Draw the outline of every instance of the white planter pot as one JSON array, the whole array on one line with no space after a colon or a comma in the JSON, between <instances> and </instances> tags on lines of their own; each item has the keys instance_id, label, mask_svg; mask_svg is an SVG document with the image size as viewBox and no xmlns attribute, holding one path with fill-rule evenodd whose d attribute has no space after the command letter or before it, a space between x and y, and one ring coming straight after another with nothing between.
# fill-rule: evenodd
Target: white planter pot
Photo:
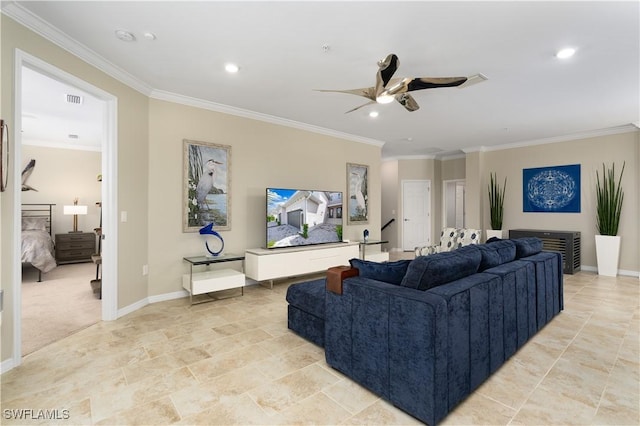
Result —
<instances>
[{"instance_id":1,"label":"white planter pot","mask_svg":"<svg viewBox=\"0 0 640 426\"><path fill-rule=\"evenodd\" d=\"M486 236L485 241L493 237L499 238L502 239L503 237L503 230L485 230Z\"/></svg>"},{"instance_id":2,"label":"white planter pot","mask_svg":"<svg viewBox=\"0 0 640 426\"><path fill-rule=\"evenodd\" d=\"M595 235L598 275L616 277L618 269L619 257L621 238L620 236L613 236Z\"/></svg>"}]
</instances>

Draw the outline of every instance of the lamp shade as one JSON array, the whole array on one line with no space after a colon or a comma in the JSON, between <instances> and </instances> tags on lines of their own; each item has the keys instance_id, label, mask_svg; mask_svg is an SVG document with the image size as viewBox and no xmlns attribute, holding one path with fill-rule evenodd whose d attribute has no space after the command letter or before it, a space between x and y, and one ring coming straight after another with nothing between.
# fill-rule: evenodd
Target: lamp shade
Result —
<instances>
[{"instance_id":1,"label":"lamp shade","mask_svg":"<svg viewBox=\"0 0 640 426\"><path fill-rule=\"evenodd\" d=\"M63 214L66 215L86 215L88 211L88 209L86 205L65 205L63 209Z\"/></svg>"}]
</instances>

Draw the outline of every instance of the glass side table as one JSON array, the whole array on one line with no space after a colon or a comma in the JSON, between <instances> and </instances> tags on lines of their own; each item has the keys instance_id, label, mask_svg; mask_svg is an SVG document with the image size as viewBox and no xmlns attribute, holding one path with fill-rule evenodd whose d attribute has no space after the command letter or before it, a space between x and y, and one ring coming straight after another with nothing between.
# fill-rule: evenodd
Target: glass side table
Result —
<instances>
[{"instance_id":1,"label":"glass side table","mask_svg":"<svg viewBox=\"0 0 640 426\"><path fill-rule=\"evenodd\" d=\"M244 266L245 254L239 255L230 253L226 253L216 256L202 256L184 257L183 260L189 263L190 267L189 275L183 275L183 287L189 292L191 305L213 301L218 299L212 297L211 299L197 302L193 302L193 295L205 294L235 288L241 288L243 296L245 283ZM198 272L193 271L194 266L208 265L229 262L238 262L242 262L241 272L233 269L223 269L209 270Z\"/></svg>"},{"instance_id":2,"label":"glass side table","mask_svg":"<svg viewBox=\"0 0 640 426\"><path fill-rule=\"evenodd\" d=\"M367 246L374 245L378 245L388 243L388 241L386 240L373 240L369 239L367 240L360 240L359 243L360 252L360 256L362 260L365 260L365 250Z\"/></svg>"}]
</instances>

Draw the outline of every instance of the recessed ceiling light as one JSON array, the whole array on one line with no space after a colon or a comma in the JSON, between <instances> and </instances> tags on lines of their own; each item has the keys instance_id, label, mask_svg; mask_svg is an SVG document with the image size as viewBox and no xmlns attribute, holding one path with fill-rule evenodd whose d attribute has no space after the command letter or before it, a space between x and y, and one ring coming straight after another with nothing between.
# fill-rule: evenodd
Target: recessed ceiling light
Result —
<instances>
[{"instance_id":1,"label":"recessed ceiling light","mask_svg":"<svg viewBox=\"0 0 640 426\"><path fill-rule=\"evenodd\" d=\"M156 35L153 33L150 32L146 32L142 35L146 38L145 39L152 41L156 39Z\"/></svg>"},{"instance_id":2,"label":"recessed ceiling light","mask_svg":"<svg viewBox=\"0 0 640 426\"><path fill-rule=\"evenodd\" d=\"M136 38L133 33L130 32L125 30L116 30L115 33L118 39L119 39L126 42L132 42L136 40Z\"/></svg>"},{"instance_id":3,"label":"recessed ceiling light","mask_svg":"<svg viewBox=\"0 0 640 426\"><path fill-rule=\"evenodd\" d=\"M237 73L239 70L239 66L235 64L229 63L225 65L225 70L230 73Z\"/></svg>"},{"instance_id":4,"label":"recessed ceiling light","mask_svg":"<svg viewBox=\"0 0 640 426\"><path fill-rule=\"evenodd\" d=\"M372 111L369 113L369 117L374 118L378 117L379 115L380 114L376 111Z\"/></svg>"},{"instance_id":5,"label":"recessed ceiling light","mask_svg":"<svg viewBox=\"0 0 640 426\"><path fill-rule=\"evenodd\" d=\"M557 52L556 57L560 59L565 59L569 58L575 54L575 49L573 48L563 48Z\"/></svg>"}]
</instances>

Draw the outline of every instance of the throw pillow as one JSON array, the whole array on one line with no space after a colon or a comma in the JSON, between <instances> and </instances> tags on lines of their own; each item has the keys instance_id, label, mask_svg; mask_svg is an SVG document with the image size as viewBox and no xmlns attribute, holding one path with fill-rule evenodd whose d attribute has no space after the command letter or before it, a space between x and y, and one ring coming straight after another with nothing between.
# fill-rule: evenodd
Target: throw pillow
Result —
<instances>
[{"instance_id":1,"label":"throw pillow","mask_svg":"<svg viewBox=\"0 0 640 426\"><path fill-rule=\"evenodd\" d=\"M399 285L406 273L409 264L412 260L401 260L393 262L375 262L363 260L356 258L354 258L349 261L351 266L359 270L359 276L389 283Z\"/></svg>"},{"instance_id":2,"label":"throw pillow","mask_svg":"<svg viewBox=\"0 0 640 426\"><path fill-rule=\"evenodd\" d=\"M524 237L511 240L515 243L516 249L516 258L521 258L533 255L538 253L542 251L543 247L543 241L536 237Z\"/></svg>"},{"instance_id":3,"label":"throw pillow","mask_svg":"<svg viewBox=\"0 0 640 426\"><path fill-rule=\"evenodd\" d=\"M515 259L516 255L516 246L514 242L510 240L502 240L494 242L478 245L478 249L480 250L482 257L481 263L478 271L483 271L490 268L509 262Z\"/></svg>"},{"instance_id":4,"label":"throw pillow","mask_svg":"<svg viewBox=\"0 0 640 426\"><path fill-rule=\"evenodd\" d=\"M481 255L476 245L469 245L450 252L444 252L431 255L418 257L411 262L401 283L402 286L425 291L429 289L473 274L477 272L481 261Z\"/></svg>"}]
</instances>

